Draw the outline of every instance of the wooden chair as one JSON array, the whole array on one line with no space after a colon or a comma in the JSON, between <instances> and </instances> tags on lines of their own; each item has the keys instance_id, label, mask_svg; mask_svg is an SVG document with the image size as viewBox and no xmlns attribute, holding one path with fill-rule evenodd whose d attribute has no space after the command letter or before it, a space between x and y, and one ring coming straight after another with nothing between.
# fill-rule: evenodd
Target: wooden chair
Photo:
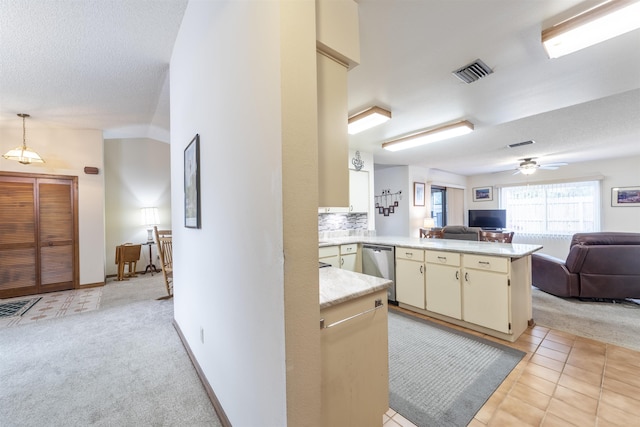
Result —
<instances>
[{"instance_id":1,"label":"wooden chair","mask_svg":"<svg viewBox=\"0 0 640 427\"><path fill-rule=\"evenodd\" d=\"M136 272L137 262L140 258L141 245L135 245L128 243L116 247L115 262L118 266L117 281L127 280L125 278L125 266L129 267L126 277L136 277Z\"/></svg>"},{"instance_id":2,"label":"wooden chair","mask_svg":"<svg viewBox=\"0 0 640 427\"><path fill-rule=\"evenodd\" d=\"M443 230L441 229L433 229L429 230L421 228L420 229L420 238L443 238Z\"/></svg>"},{"instance_id":3,"label":"wooden chair","mask_svg":"<svg viewBox=\"0 0 640 427\"><path fill-rule=\"evenodd\" d=\"M480 231L480 241L496 242L507 243L512 243L514 232L508 232L486 231Z\"/></svg>"},{"instance_id":4,"label":"wooden chair","mask_svg":"<svg viewBox=\"0 0 640 427\"><path fill-rule=\"evenodd\" d=\"M156 239L156 242L166 288L167 292L167 296L162 297L158 299L167 299L173 297L173 274L172 251L172 234L171 230L158 230L157 226L154 226L154 231Z\"/></svg>"}]
</instances>

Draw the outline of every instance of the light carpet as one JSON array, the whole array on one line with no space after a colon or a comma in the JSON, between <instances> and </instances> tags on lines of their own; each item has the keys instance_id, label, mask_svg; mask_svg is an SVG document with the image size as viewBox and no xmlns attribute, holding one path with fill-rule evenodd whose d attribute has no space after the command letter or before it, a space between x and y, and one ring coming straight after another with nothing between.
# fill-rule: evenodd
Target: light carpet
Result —
<instances>
[{"instance_id":1,"label":"light carpet","mask_svg":"<svg viewBox=\"0 0 640 427\"><path fill-rule=\"evenodd\" d=\"M532 291L533 299L533 318L537 325L543 326L570 333L575 335L640 351L640 305L630 301L620 303L585 301L575 298L563 298L554 296L533 287Z\"/></svg>"},{"instance_id":2,"label":"light carpet","mask_svg":"<svg viewBox=\"0 0 640 427\"><path fill-rule=\"evenodd\" d=\"M173 312L173 300L158 301L154 299L164 294L164 285L161 275L154 279L108 283L104 288L104 306L90 312L7 328L0 329L0 424L4 427L80 426L221 426L220 422L172 324Z\"/></svg>"},{"instance_id":3,"label":"light carpet","mask_svg":"<svg viewBox=\"0 0 640 427\"><path fill-rule=\"evenodd\" d=\"M425 320L394 311L389 311L389 371L390 407L418 426L458 427L467 426L474 416L525 354L518 350Z\"/></svg>"}]
</instances>

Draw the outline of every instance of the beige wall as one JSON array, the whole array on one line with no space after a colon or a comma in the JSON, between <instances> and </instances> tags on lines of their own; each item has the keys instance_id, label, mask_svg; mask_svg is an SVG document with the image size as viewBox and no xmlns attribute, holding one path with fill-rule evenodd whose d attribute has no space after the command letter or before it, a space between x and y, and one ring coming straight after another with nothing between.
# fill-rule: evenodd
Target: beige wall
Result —
<instances>
[{"instance_id":1,"label":"beige wall","mask_svg":"<svg viewBox=\"0 0 640 427\"><path fill-rule=\"evenodd\" d=\"M318 425L320 406L319 302L317 260L317 153L315 38L315 5L313 1L253 2L220 1L216 2L189 2L175 46L171 63L171 145L174 264L175 320L233 426L285 426ZM182 227L183 173L183 150L196 133L201 137L201 167L202 229Z\"/></svg>"},{"instance_id":2,"label":"beige wall","mask_svg":"<svg viewBox=\"0 0 640 427\"><path fill-rule=\"evenodd\" d=\"M41 155L46 163L42 164L23 165L17 162L4 159L0 155L0 170L15 172L78 176L78 190L80 274L79 283L83 285L103 283L105 274L104 261L105 257L104 212L104 178L102 132L95 130L85 130L42 128L35 125L30 126L30 122L38 118L27 120L27 145ZM22 143L22 134L21 121L16 117L17 127L0 128L0 152L4 153ZM100 171L99 175L86 175L83 170L85 166L99 167Z\"/></svg>"},{"instance_id":3,"label":"beige wall","mask_svg":"<svg viewBox=\"0 0 640 427\"><path fill-rule=\"evenodd\" d=\"M106 275L117 275L115 260L115 247L123 243L143 243L147 241L146 227L141 224L140 209L144 207L159 207L159 228L171 228L171 214L170 149L169 144L146 138L106 139L104 143L105 168L104 172L105 188ZM149 247L143 246L137 269L143 272L149 260ZM156 247L152 245L153 264L160 270Z\"/></svg>"}]
</instances>

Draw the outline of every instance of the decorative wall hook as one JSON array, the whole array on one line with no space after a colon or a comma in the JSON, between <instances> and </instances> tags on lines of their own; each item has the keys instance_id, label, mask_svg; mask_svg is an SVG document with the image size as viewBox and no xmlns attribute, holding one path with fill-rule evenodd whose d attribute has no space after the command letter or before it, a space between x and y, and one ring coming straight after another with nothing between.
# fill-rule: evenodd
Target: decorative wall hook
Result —
<instances>
[{"instance_id":1,"label":"decorative wall hook","mask_svg":"<svg viewBox=\"0 0 640 427\"><path fill-rule=\"evenodd\" d=\"M361 158L360 152L358 151L356 151L355 156L352 160L352 163L355 168L356 171L360 171L363 167L364 166L364 162Z\"/></svg>"},{"instance_id":2,"label":"decorative wall hook","mask_svg":"<svg viewBox=\"0 0 640 427\"><path fill-rule=\"evenodd\" d=\"M388 217L390 213L395 213L395 207L399 206L398 200L402 200L401 190L395 193L391 193L389 189L385 189L387 190L383 190L381 195L375 195L375 206L378 210L378 213Z\"/></svg>"}]
</instances>

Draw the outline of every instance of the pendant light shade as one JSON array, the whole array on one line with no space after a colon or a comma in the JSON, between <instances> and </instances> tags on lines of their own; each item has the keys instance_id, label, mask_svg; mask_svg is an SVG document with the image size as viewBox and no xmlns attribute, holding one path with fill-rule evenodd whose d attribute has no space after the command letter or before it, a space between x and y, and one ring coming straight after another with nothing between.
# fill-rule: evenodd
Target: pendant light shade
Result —
<instances>
[{"instance_id":1,"label":"pendant light shade","mask_svg":"<svg viewBox=\"0 0 640 427\"><path fill-rule=\"evenodd\" d=\"M22 145L15 148L9 151L2 156L9 160L13 160L23 164L40 163L44 163L44 161L37 152L30 149L26 146L26 134L25 119L30 116L29 114L19 113L18 116L22 118L23 122L23 140Z\"/></svg>"}]
</instances>

